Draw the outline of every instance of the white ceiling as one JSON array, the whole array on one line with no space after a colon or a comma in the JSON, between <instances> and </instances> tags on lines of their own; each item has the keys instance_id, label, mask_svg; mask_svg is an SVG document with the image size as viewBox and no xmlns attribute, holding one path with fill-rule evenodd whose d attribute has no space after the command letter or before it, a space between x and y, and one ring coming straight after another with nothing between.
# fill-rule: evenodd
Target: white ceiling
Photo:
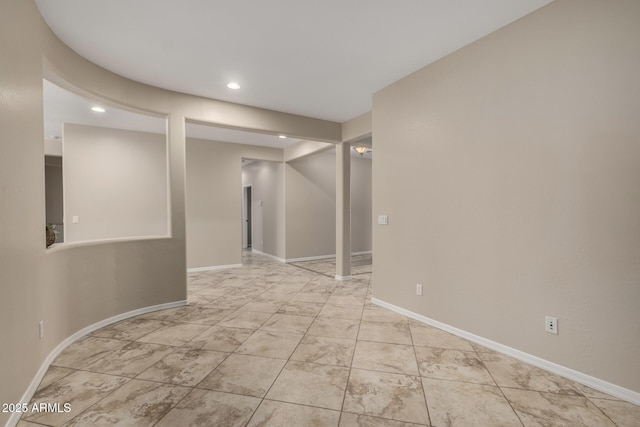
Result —
<instances>
[{"instance_id":1,"label":"white ceiling","mask_svg":"<svg viewBox=\"0 0 640 427\"><path fill-rule=\"evenodd\" d=\"M43 18L62 41L82 56L109 70L134 80L171 90L339 122L343 122L370 110L372 93L546 4L552 0L182 0L120 0L98 1L76 0L36 0ZM241 90L233 91L224 86L232 80L242 84Z\"/></svg>"}]
</instances>

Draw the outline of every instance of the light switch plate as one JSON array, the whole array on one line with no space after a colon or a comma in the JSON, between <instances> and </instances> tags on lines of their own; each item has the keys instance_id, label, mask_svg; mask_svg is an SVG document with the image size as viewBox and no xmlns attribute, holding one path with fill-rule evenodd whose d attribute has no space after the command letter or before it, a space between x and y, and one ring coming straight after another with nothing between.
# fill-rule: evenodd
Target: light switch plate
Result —
<instances>
[{"instance_id":1,"label":"light switch plate","mask_svg":"<svg viewBox=\"0 0 640 427\"><path fill-rule=\"evenodd\" d=\"M386 215L379 215L378 218L378 224L381 225L388 225L388 216Z\"/></svg>"}]
</instances>

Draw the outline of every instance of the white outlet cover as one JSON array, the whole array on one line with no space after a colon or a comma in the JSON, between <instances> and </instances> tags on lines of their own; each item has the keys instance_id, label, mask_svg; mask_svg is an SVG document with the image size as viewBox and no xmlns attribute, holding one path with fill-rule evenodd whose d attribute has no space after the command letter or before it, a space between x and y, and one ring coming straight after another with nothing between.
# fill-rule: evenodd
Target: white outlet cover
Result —
<instances>
[{"instance_id":1,"label":"white outlet cover","mask_svg":"<svg viewBox=\"0 0 640 427\"><path fill-rule=\"evenodd\" d=\"M549 333L556 334L557 336L558 332L558 319L554 317L549 316L545 316L545 331Z\"/></svg>"}]
</instances>

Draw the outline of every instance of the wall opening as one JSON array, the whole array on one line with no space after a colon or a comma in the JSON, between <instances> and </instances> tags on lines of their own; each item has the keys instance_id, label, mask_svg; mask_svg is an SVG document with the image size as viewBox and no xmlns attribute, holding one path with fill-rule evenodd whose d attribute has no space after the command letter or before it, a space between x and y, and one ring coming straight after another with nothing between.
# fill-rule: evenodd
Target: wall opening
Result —
<instances>
[{"instance_id":1,"label":"wall opening","mask_svg":"<svg viewBox=\"0 0 640 427\"><path fill-rule=\"evenodd\" d=\"M145 237L163 237L169 235L168 165L167 155L166 118L128 111L116 106L82 97L43 79L43 102L47 213L44 221L56 227L56 244Z\"/></svg>"}]
</instances>

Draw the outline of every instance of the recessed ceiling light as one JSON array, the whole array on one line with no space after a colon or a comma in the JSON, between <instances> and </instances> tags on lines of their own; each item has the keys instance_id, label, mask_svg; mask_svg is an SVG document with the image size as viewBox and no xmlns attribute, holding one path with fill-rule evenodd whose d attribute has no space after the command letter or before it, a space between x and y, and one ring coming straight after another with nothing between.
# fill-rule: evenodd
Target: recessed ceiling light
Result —
<instances>
[{"instance_id":1,"label":"recessed ceiling light","mask_svg":"<svg viewBox=\"0 0 640 427\"><path fill-rule=\"evenodd\" d=\"M235 90L240 89L240 85L236 82L230 82L226 84L226 86L227 88Z\"/></svg>"},{"instance_id":2,"label":"recessed ceiling light","mask_svg":"<svg viewBox=\"0 0 640 427\"><path fill-rule=\"evenodd\" d=\"M279 138L281 139L285 139L288 137L285 135L279 135Z\"/></svg>"},{"instance_id":3,"label":"recessed ceiling light","mask_svg":"<svg viewBox=\"0 0 640 427\"><path fill-rule=\"evenodd\" d=\"M91 109L92 111L102 113L106 111L103 107L98 106L95 106L91 107Z\"/></svg>"}]
</instances>

